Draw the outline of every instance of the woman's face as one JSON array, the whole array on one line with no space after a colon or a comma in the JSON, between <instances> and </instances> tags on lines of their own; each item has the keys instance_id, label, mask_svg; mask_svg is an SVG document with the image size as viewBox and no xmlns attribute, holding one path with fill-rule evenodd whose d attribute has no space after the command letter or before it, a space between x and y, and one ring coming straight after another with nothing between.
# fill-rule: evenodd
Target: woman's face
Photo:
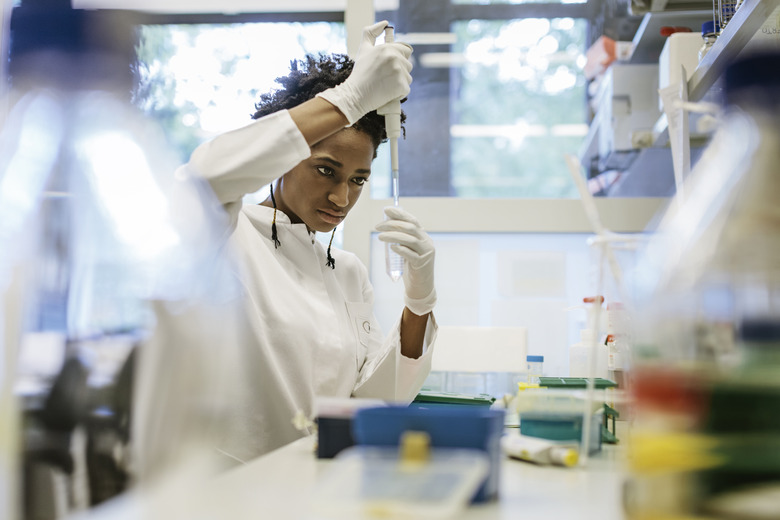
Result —
<instances>
[{"instance_id":1,"label":"woman's face","mask_svg":"<svg viewBox=\"0 0 780 520\"><path fill-rule=\"evenodd\" d=\"M311 156L281 177L274 190L277 208L285 213L293 223L305 223L310 231L329 232L342 222L357 200L370 175L370 170L375 151L369 135L350 128L345 128L313 146Z\"/></svg>"}]
</instances>

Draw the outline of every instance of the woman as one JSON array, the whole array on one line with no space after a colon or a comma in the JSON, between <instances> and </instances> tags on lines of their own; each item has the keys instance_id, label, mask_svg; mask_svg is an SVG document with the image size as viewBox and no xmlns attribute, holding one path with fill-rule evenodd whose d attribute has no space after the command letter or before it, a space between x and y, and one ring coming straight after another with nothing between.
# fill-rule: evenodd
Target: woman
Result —
<instances>
[{"instance_id":1,"label":"woman","mask_svg":"<svg viewBox=\"0 0 780 520\"><path fill-rule=\"evenodd\" d=\"M411 47L400 43L373 45L387 21L366 28L355 64L344 56L312 58L294 64L289 76L277 80L283 88L261 97L252 124L222 135L196 149L183 173L205 177L230 216L230 243L240 262L246 309L251 326L248 349L256 389L240 400L241 418L235 418L224 451L242 460L281 446L304 435L293 426L293 417L299 412L312 416L315 397L373 397L407 403L416 395L429 371L436 326L431 312L436 300L433 278L434 244L413 216L397 208L387 208L388 219L377 227L380 240L390 242L405 259L405 307L394 328L383 338L372 311L373 293L366 268L350 253L325 248L314 238L314 232L332 232L345 218L368 181L378 145L385 139L383 119L374 110L409 93ZM260 205L242 206L242 197L271 183L271 195Z\"/></svg>"}]
</instances>

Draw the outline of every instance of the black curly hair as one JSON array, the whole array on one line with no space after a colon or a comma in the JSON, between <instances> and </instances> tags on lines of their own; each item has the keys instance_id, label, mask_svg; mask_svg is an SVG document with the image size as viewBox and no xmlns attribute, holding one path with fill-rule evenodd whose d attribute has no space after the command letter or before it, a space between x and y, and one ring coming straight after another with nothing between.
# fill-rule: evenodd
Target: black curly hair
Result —
<instances>
[{"instance_id":1,"label":"black curly hair","mask_svg":"<svg viewBox=\"0 0 780 520\"><path fill-rule=\"evenodd\" d=\"M290 73L275 80L282 88L261 95L255 106L256 111L251 118L256 119L281 110L293 108L314 97L319 93L335 86L345 81L353 69L354 61L344 54L320 54L316 56L310 54L299 60L291 60ZM368 135L374 146L374 156L379 145L387 140L384 118L372 110L353 124L353 128ZM402 111L401 116L402 124L407 118Z\"/></svg>"}]
</instances>

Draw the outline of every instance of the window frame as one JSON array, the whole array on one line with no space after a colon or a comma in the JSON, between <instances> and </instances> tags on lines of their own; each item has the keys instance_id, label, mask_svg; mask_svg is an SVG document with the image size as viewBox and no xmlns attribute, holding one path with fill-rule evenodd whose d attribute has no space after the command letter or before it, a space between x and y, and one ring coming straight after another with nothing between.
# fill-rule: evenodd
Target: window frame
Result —
<instances>
[{"instance_id":1,"label":"window frame","mask_svg":"<svg viewBox=\"0 0 780 520\"><path fill-rule=\"evenodd\" d=\"M587 232L592 230L578 199L470 199L439 197L402 197L401 204L420 220L428 231L434 233L482 232L529 233L566 233ZM141 24L203 23L298 22L344 22L349 55L356 55L363 28L378 19L394 19L396 11L381 10L375 11L373 2L362 0L347 0L344 11L261 12L228 14L212 13L136 13ZM507 19L527 17L584 17L592 21L599 15L593 1L581 4L455 4L448 7L450 16L445 23L448 31L450 21L472 19ZM642 232L652 227L653 218L667 204L669 198L596 199L596 203L604 225L615 232ZM356 254L366 266L370 265L371 242L375 225L383 219L383 208L393 203L389 198L371 198L369 189L364 194L351 211L352 215L344 222L343 237L343 248ZM399 7L409 0L399 0ZM593 26L590 22L588 31L592 33ZM449 134L445 141L449 147ZM589 42L593 34L587 34Z\"/></svg>"},{"instance_id":2,"label":"window frame","mask_svg":"<svg viewBox=\"0 0 780 520\"><path fill-rule=\"evenodd\" d=\"M459 233L463 232L490 233L572 233L593 231L579 199L472 199L441 197L403 197L402 189L400 204L418 218L429 233ZM451 21L474 19L508 19L528 17L564 17L587 18L589 22L586 41L593 41L594 20L600 14L593 1L582 4L461 4L449 5L449 0L436 0L439 10L444 2L450 15L445 24L430 30L440 33L443 26L447 32ZM654 225L654 219L669 202L669 198L647 197L630 198L599 198L595 201L603 226L614 232L636 233L650 230ZM344 222L343 248L357 255L366 266L371 266L371 244L375 225L384 218L383 208L392 205L391 198L372 198L369 193L363 195L351 211L351 217ZM392 19L393 11L377 11L363 18L346 16L346 29L348 36L359 35L363 26L377 19ZM405 170L401 162L401 171L409 171L413 175L419 175L420 166ZM426 168L425 175L429 175L424 156L416 164ZM448 147L445 156L440 149L436 156L449 158ZM434 0L425 0L427 8L433 7ZM399 0L400 7L408 0ZM449 133L444 141L449 145ZM357 49L350 48L350 55Z\"/></svg>"}]
</instances>

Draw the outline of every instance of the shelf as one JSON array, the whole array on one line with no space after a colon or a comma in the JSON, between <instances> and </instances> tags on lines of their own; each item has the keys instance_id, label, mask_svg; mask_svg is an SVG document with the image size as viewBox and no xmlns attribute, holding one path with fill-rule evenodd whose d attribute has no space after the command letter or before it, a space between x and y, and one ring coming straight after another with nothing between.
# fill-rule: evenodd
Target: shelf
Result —
<instances>
[{"instance_id":1,"label":"shelf","mask_svg":"<svg viewBox=\"0 0 780 520\"><path fill-rule=\"evenodd\" d=\"M745 0L731 19L710 50L701 61L688 81L688 101L696 102L701 100L722 74L727 65L735 59L758 31L771 14L780 6L780 0ZM653 146L665 146L668 142L668 128L666 116L662 114L653 129Z\"/></svg>"},{"instance_id":2,"label":"shelf","mask_svg":"<svg viewBox=\"0 0 780 520\"><path fill-rule=\"evenodd\" d=\"M667 10L682 9L696 9L703 8L712 10L713 0L651 0L650 7L650 12L655 12Z\"/></svg>"},{"instance_id":3,"label":"shelf","mask_svg":"<svg viewBox=\"0 0 780 520\"><path fill-rule=\"evenodd\" d=\"M675 11L651 12L644 15L632 41L632 52L630 60L631 64L658 63L660 55L667 37L660 34L660 29L665 26L678 26L689 27L693 32L700 31L702 23L712 19L712 12L711 8L707 10Z\"/></svg>"},{"instance_id":4,"label":"shelf","mask_svg":"<svg viewBox=\"0 0 780 520\"><path fill-rule=\"evenodd\" d=\"M735 60L746 47L751 48L750 42L770 16L780 9L780 0L744 0L711 49L688 78L688 101L697 102L713 97L712 101L716 102L717 92L713 87L728 65ZM658 63L660 55L667 38L659 33L662 26L687 26L696 31L704 21L712 20L712 10L670 10L646 13L633 39L633 53L628 63L637 64ZM657 161L656 152L670 149L667 117L662 113L645 139L639 146L645 146L637 151L641 154L651 154ZM580 151L580 160L587 169L592 167L590 160L596 153L599 130L598 125L600 118L596 116ZM712 135L695 131L702 114L690 113L689 120L691 151L693 155L705 147ZM630 171L640 171L640 167L632 164ZM669 7L670 1L664 7Z\"/></svg>"},{"instance_id":5,"label":"shelf","mask_svg":"<svg viewBox=\"0 0 780 520\"><path fill-rule=\"evenodd\" d=\"M705 56L688 81L688 95L689 101L700 101L706 93L720 76L728 63L734 60L758 31L775 9L780 8L780 0L746 0L736 12L710 50Z\"/></svg>"}]
</instances>

